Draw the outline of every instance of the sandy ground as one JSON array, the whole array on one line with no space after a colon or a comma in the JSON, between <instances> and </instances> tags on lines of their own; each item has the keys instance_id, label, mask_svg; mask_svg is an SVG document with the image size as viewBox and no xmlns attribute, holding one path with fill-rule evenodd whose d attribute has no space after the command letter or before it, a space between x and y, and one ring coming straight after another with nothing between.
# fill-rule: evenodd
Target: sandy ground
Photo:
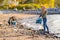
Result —
<instances>
[{"instance_id":1,"label":"sandy ground","mask_svg":"<svg viewBox=\"0 0 60 40\"><path fill-rule=\"evenodd\" d=\"M32 32L30 30L28 31L24 29L17 29L17 30L14 28L7 25L6 26L8 18L12 16L14 16L18 19L20 19L30 17L36 16L37 15L24 14L0 14L0 40L60 40L60 38L52 38L48 36L44 35L36 35L33 37L32 35L31 37L29 33ZM20 33L21 33L21 34L20 35Z\"/></svg>"}]
</instances>

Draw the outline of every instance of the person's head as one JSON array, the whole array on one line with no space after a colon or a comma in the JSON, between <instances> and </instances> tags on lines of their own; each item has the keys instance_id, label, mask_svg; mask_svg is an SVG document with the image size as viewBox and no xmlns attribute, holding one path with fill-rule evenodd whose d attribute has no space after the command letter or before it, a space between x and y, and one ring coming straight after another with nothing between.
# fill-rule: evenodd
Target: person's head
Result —
<instances>
[{"instance_id":1,"label":"person's head","mask_svg":"<svg viewBox=\"0 0 60 40\"><path fill-rule=\"evenodd\" d=\"M11 19L15 19L15 16L12 16Z\"/></svg>"},{"instance_id":2,"label":"person's head","mask_svg":"<svg viewBox=\"0 0 60 40\"><path fill-rule=\"evenodd\" d=\"M45 6L41 6L41 9L44 10L47 8Z\"/></svg>"},{"instance_id":3,"label":"person's head","mask_svg":"<svg viewBox=\"0 0 60 40\"><path fill-rule=\"evenodd\" d=\"M10 17L13 18L14 18L14 16Z\"/></svg>"}]
</instances>

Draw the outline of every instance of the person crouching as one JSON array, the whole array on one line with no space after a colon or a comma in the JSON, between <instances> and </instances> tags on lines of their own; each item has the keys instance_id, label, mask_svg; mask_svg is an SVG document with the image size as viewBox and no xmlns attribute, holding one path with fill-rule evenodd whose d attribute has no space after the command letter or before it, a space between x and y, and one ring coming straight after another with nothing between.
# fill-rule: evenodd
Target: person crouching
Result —
<instances>
[{"instance_id":1,"label":"person crouching","mask_svg":"<svg viewBox=\"0 0 60 40\"><path fill-rule=\"evenodd\" d=\"M13 16L9 18L8 23L10 25L16 26L17 24L16 18Z\"/></svg>"}]
</instances>

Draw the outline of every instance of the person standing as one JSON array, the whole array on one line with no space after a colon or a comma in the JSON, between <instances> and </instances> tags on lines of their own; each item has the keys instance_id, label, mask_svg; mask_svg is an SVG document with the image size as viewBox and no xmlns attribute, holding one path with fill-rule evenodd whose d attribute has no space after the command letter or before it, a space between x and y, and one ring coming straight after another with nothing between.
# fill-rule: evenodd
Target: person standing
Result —
<instances>
[{"instance_id":1,"label":"person standing","mask_svg":"<svg viewBox=\"0 0 60 40\"><path fill-rule=\"evenodd\" d=\"M43 6L40 8L42 9L41 13L39 17L42 17L43 21L43 29L44 27L43 34L47 33L46 32L46 29L49 34L49 29L47 25L47 11L45 7Z\"/></svg>"}]
</instances>

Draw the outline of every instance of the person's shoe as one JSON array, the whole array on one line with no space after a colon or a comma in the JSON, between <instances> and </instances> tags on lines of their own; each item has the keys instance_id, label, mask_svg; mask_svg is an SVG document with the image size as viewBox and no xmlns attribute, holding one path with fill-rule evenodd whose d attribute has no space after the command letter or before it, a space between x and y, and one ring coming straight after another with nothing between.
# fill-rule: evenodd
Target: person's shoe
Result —
<instances>
[{"instance_id":1,"label":"person's shoe","mask_svg":"<svg viewBox=\"0 0 60 40\"><path fill-rule=\"evenodd\" d=\"M49 31L46 31L47 34L49 34Z\"/></svg>"}]
</instances>

